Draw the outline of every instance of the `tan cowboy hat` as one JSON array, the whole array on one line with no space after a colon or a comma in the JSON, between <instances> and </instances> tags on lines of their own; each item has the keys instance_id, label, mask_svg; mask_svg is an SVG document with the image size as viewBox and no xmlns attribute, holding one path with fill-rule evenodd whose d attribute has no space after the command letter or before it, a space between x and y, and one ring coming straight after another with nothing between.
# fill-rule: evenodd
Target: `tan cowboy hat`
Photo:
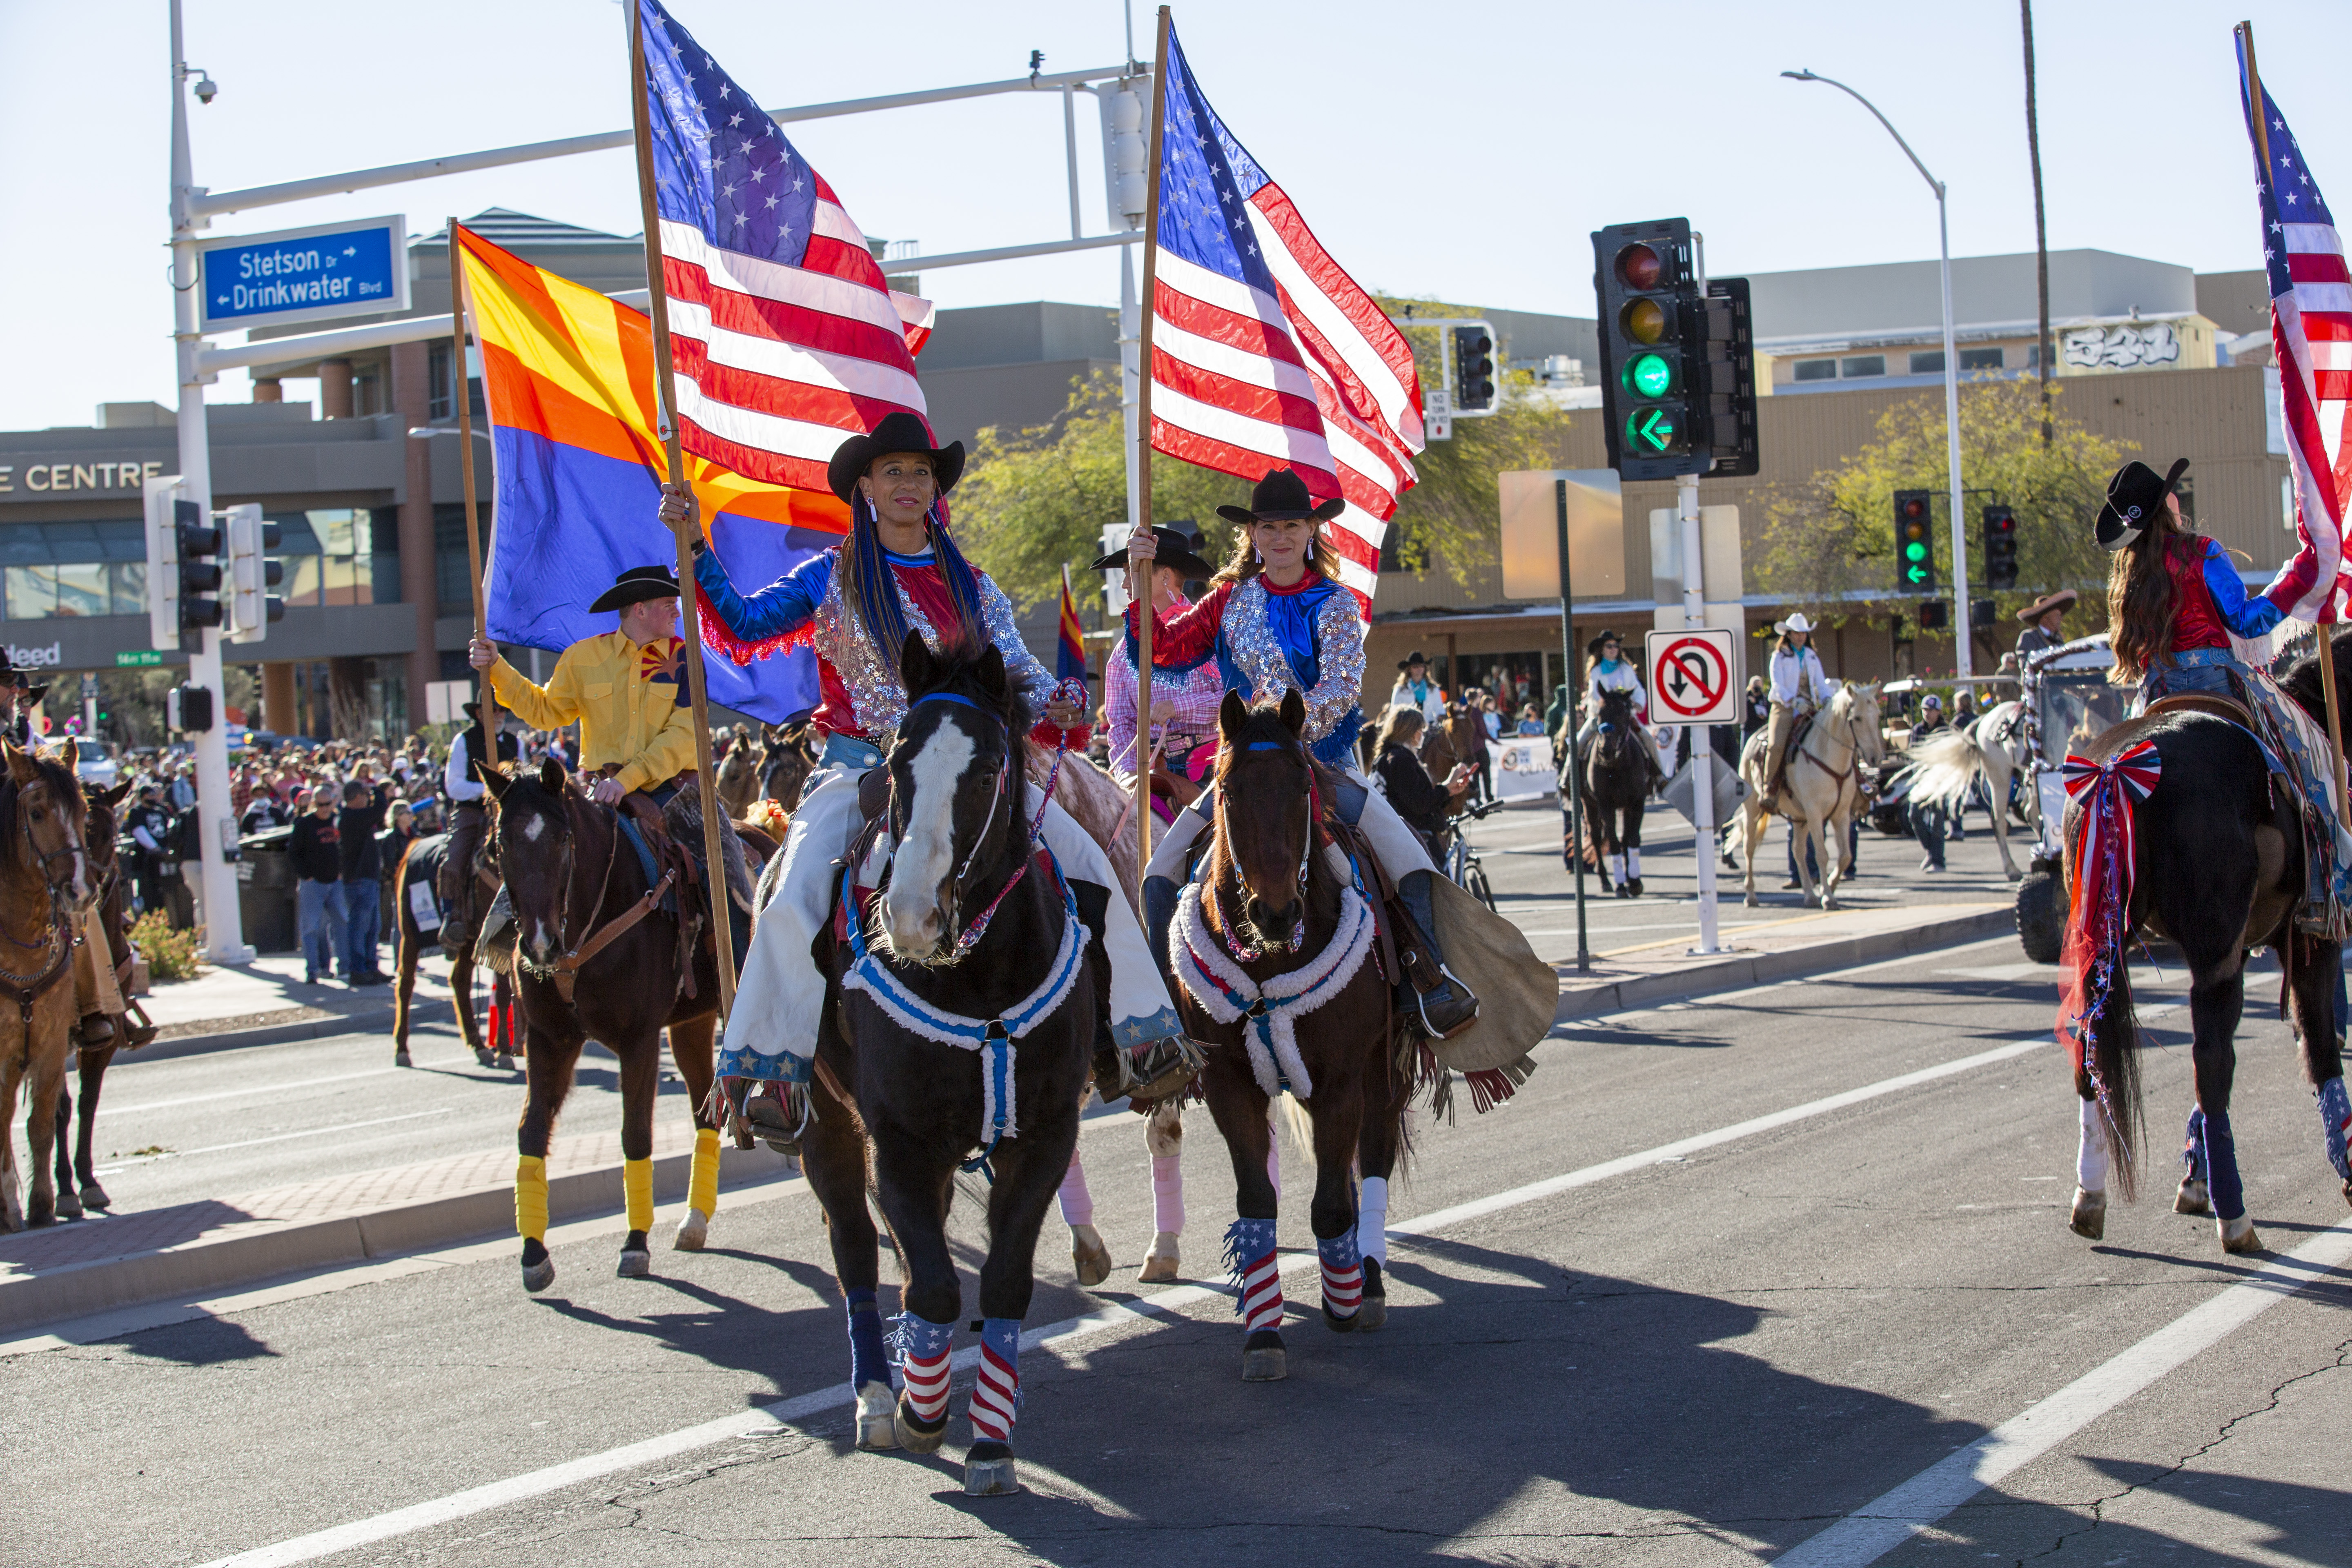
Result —
<instances>
[{"instance_id":1,"label":"tan cowboy hat","mask_svg":"<svg viewBox=\"0 0 2352 1568\"><path fill-rule=\"evenodd\" d=\"M2078 602L2079 595L2074 589L2063 589L2045 595L2017 613L2019 622L2032 623L2050 611L2069 609Z\"/></svg>"}]
</instances>

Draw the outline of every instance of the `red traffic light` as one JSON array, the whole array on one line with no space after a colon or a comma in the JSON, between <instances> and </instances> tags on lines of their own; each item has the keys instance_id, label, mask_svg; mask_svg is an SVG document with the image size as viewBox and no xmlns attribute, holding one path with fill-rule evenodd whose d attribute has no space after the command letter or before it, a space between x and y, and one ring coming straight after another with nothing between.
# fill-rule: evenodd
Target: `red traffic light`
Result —
<instances>
[{"instance_id":1,"label":"red traffic light","mask_svg":"<svg viewBox=\"0 0 2352 1568\"><path fill-rule=\"evenodd\" d=\"M1906 524L1926 521L1930 508L1925 497L1906 496L1899 502L1899 514Z\"/></svg>"},{"instance_id":2,"label":"red traffic light","mask_svg":"<svg viewBox=\"0 0 2352 1568\"><path fill-rule=\"evenodd\" d=\"M1645 291L1657 289L1671 281L1665 258L1658 249L1648 244L1635 243L1625 247L1618 254L1614 265L1619 279L1627 288Z\"/></svg>"}]
</instances>

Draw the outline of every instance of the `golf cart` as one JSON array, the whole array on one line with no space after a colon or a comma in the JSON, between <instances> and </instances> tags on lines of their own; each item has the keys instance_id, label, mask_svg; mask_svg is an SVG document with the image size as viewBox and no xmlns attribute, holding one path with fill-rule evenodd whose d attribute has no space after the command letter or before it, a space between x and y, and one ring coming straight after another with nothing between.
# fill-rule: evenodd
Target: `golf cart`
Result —
<instances>
[{"instance_id":1,"label":"golf cart","mask_svg":"<svg viewBox=\"0 0 2352 1568\"><path fill-rule=\"evenodd\" d=\"M2029 787L2038 808L2037 840L2017 895L2016 921L2025 955L2034 963L2050 963L2059 960L2068 905L2061 837L2066 798L2063 774L2065 757L2126 717L2135 690L2112 685L2106 679L2114 662L2106 636L2101 633L2040 652L2026 660L2021 674Z\"/></svg>"}]
</instances>

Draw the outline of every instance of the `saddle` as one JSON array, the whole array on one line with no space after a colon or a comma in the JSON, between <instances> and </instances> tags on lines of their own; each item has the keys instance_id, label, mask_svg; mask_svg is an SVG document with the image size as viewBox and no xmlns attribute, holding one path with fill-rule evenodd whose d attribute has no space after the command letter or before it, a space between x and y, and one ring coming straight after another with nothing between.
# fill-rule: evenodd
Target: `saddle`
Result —
<instances>
[{"instance_id":1,"label":"saddle","mask_svg":"<svg viewBox=\"0 0 2352 1568\"><path fill-rule=\"evenodd\" d=\"M2151 717L2172 712L2202 712L2252 730L2254 721L2252 710L2241 701L2214 693L2183 692L2162 697L2148 705L2144 716Z\"/></svg>"}]
</instances>

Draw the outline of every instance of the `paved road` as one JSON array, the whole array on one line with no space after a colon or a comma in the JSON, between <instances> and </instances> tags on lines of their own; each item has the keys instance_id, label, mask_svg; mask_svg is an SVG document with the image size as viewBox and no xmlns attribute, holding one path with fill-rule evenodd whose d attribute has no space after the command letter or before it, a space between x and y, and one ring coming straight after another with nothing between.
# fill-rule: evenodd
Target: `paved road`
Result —
<instances>
[{"instance_id":1,"label":"paved road","mask_svg":"<svg viewBox=\"0 0 2352 1568\"><path fill-rule=\"evenodd\" d=\"M0 1535L34 1560L100 1563L203 1562L410 1509L335 1562L989 1564L1225 1562L1743 1563L1822 1533L2030 1409L2001 1479L1886 1562L2352 1563L2352 1517L2341 1462L2352 1426L2352 1277L2325 1274L2299 1295L2245 1285L2255 1270L2158 1201L2116 1211L2098 1247L2065 1231L2075 1121L2062 1057L2047 1041L2051 981L2001 941L1571 1028L1541 1048L1542 1070L1509 1107L1452 1127L1423 1127L1391 1221L1437 1223L1392 1243L1391 1324L1376 1335L1331 1336L1312 1317L1311 1273L1294 1274L1290 1380L1244 1386L1228 1302L1171 1292L1026 1352L1019 1436L1027 1495L970 1502L958 1490L962 1391L947 1457L856 1454L833 1388L846 1364L818 1214L796 1183L719 1213L709 1254L656 1253L657 1279L614 1279L613 1230L560 1243L554 1290L526 1299L506 1242L459 1266L401 1277L382 1265L205 1321L10 1360L0 1376L12 1457ZM2286 1038L2258 984L2244 1028L2237 1119L2253 1214L2274 1247L2345 1247L2345 1215ZM1138 1300L1131 1271L1149 1236L1148 1164L1131 1122L1097 1121L1082 1142L1119 1272L1092 1297L1075 1289L1057 1227L1049 1230L1033 1327ZM1219 1140L1199 1117L1187 1150L1190 1273L1212 1279L1231 1188ZM2189 1092L2178 1008L2153 1017L2152 1142L2169 1147ZM2118 1405L2174 1349L2210 1342ZM958 1205L965 1266L976 1258L975 1205ZM1302 1202L1291 1202L1282 1244L1308 1247ZM2178 994L2179 973L2144 984L2152 1011ZM780 1399L801 1401L784 1425L747 1414ZM2268 1310L2230 1332L2211 1329L2252 1302ZM1870 1546L1800 1561L1869 1562Z\"/></svg>"},{"instance_id":2,"label":"paved road","mask_svg":"<svg viewBox=\"0 0 2352 1568\"><path fill-rule=\"evenodd\" d=\"M121 1210L241 1194L290 1183L475 1151L508 1137L522 1101L520 1076L478 1068L442 1007L415 1035L416 1071L393 1069L388 1040L367 1034L146 1060L126 1056L108 1074L95 1145L103 1182ZM1504 913L1528 931L1539 955L1557 963L1572 963L1576 946L1573 889L1560 861L1557 811L1531 805L1492 816L1472 830ZM1664 808L1648 818L1643 899L1587 898L1588 944L1594 953L1696 939L1697 917L1690 827ZM1914 844L1864 832L1859 852L1863 876L1847 886L1853 906L1997 900L2010 896L1990 838L1980 833L1951 849L1946 876L1921 876ZM610 1057L591 1049L562 1121L565 1131L617 1128L620 1113L616 1067ZM1743 909L1729 883L1721 912L1724 931L1802 914L1800 894L1780 889L1785 870L1777 827L1770 841L1770 876L1759 875L1759 909ZM664 1092L683 1099L683 1084L670 1080Z\"/></svg>"}]
</instances>

